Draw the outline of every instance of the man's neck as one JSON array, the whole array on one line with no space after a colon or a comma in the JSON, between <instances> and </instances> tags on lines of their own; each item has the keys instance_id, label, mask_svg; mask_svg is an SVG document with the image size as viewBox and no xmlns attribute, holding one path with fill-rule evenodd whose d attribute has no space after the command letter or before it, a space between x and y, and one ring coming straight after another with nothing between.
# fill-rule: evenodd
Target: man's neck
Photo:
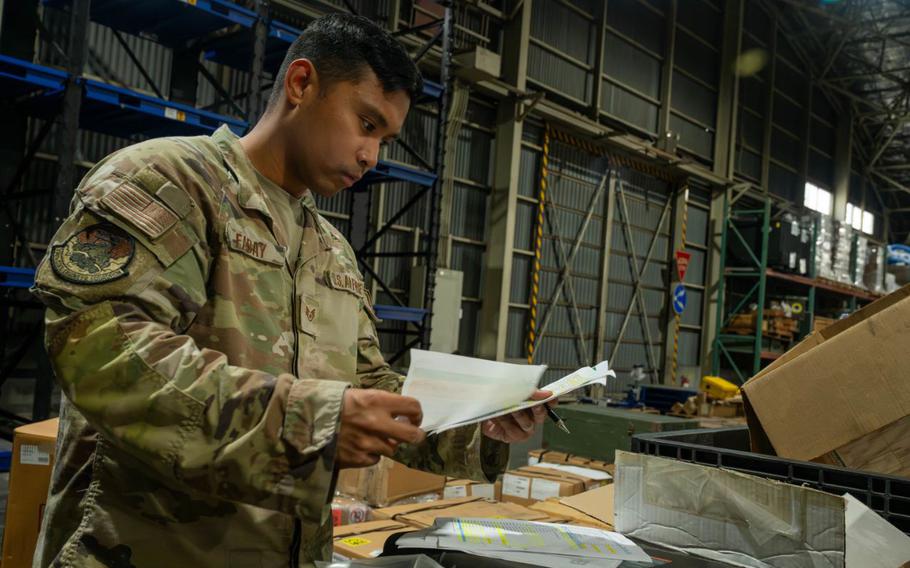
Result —
<instances>
[{"instance_id":1,"label":"man's neck","mask_svg":"<svg viewBox=\"0 0 910 568\"><path fill-rule=\"evenodd\" d=\"M247 134L239 139L241 146L254 167L259 173L279 186L293 196L299 198L308 190L301 182L295 180L286 167L284 141L272 122L267 119L262 120Z\"/></svg>"}]
</instances>

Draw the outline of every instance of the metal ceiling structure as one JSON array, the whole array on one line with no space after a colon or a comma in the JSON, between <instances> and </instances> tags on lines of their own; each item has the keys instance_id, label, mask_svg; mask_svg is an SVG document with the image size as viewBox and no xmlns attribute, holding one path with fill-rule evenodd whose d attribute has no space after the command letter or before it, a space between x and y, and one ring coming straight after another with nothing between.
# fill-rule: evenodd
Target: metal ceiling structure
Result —
<instances>
[{"instance_id":1,"label":"metal ceiling structure","mask_svg":"<svg viewBox=\"0 0 910 568\"><path fill-rule=\"evenodd\" d=\"M890 218L890 238L903 240L910 237L910 173L910 0L776 0L782 24L797 42L814 81L825 91L848 103L849 108L839 109L852 115L853 167L876 190L868 193L875 196Z\"/></svg>"}]
</instances>

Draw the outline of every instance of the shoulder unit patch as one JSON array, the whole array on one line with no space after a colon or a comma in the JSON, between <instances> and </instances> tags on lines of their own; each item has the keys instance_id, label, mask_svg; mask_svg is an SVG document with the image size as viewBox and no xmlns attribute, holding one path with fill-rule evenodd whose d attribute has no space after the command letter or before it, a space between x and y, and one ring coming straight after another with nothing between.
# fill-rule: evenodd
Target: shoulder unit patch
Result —
<instances>
[{"instance_id":1,"label":"shoulder unit patch","mask_svg":"<svg viewBox=\"0 0 910 568\"><path fill-rule=\"evenodd\" d=\"M135 251L135 242L134 238L112 224L98 224L83 229L70 237L63 244L52 247L51 264L54 271L61 279L78 284L101 284L118 279L128 274L127 269L133 258Z\"/></svg>"}]
</instances>

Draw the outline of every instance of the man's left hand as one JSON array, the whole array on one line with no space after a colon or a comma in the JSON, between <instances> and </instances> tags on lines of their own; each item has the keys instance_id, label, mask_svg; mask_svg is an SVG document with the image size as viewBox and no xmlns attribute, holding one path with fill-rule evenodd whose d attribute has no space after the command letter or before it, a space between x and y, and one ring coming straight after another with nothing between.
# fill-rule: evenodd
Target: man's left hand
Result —
<instances>
[{"instance_id":1,"label":"man's left hand","mask_svg":"<svg viewBox=\"0 0 910 568\"><path fill-rule=\"evenodd\" d=\"M498 417L485 421L480 425L484 435L491 439L507 443L521 442L530 438L537 426L547 419L547 412L542 404L534 407ZM530 400L543 400L552 396L552 392L544 390L537 390L531 395ZM550 406L555 406L558 400L555 399L546 404Z\"/></svg>"}]
</instances>

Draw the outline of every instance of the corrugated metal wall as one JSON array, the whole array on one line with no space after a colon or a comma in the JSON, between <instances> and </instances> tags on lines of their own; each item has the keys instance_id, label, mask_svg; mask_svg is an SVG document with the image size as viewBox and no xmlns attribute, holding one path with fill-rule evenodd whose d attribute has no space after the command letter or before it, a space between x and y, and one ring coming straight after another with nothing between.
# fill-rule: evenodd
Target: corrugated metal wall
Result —
<instances>
[{"instance_id":1,"label":"corrugated metal wall","mask_svg":"<svg viewBox=\"0 0 910 568\"><path fill-rule=\"evenodd\" d=\"M559 251L561 237L567 256L579 233L582 241L570 272L574 286L574 302L564 294L558 302L536 351L535 359L548 364L547 381L559 378L568 371L592 363L596 353L598 309L605 311L606 327L603 339L604 354L623 380L634 364L648 365L647 348L652 347L655 371L662 372L668 300L668 271L672 268L670 260L673 187L669 183L624 167L615 171L626 205L628 227L639 267L645 266L641 284L651 344L634 306L617 350L617 337L633 298L634 282L630 251L619 207L619 190L613 212L607 211L608 184L600 196L595 199L597 187L608 170L607 160L551 139L548 195L552 203L544 230L537 328L551 306L551 300L563 263ZM532 267L541 151L542 126L531 122L525 124L521 155L506 350L508 359L525 360L529 325L530 280ZM682 335L681 365L698 366L708 224L703 195L690 209L690 241L697 248L693 253L690 306L686 313ZM606 305L600 306L601 269L606 242L606 221L613 217ZM584 233L578 232L588 211L593 211ZM645 265L647 250L656 237L655 247L649 262ZM669 209L659 225L664 208L670 201Z\"/></svg>"},{"instance_id":2,"label":"corrugated metal wall","mask_svg":"<svg viewBox=\"0 0 910 568\"><path fill-rule=\"evenodd\" d=\"M717 97L723 25L724 17L722 9L723 3L718 0L685 0L678 2L672 83L671 111L668 128L680 135L679 146L710 163L713 159L714 143L716 129Z\"/></svg>"},{"instance_id":3,"label":"corrugated metal wall","mask_svg":"<svg viewBox=\"0 0 910 568\"><path fill-rule=\"evenodd\" d=\"M604 351L613 368L617 370L620 380L637 364L651 370L659 377L663 367L665 329L669 299L668 276L670 266L673 188L666 182L633 170L622 168L617 171L616 206L613 212L613 227L610 269L607 291L605 344ZM638 305L633 302L634 283L637 276L634 272L633 250L637 261L638 270L642 273L640 288L646 313L647 329L642 325ZM646 254L654 240L654 245L651 259L645 264ZM619 337L627 313L631 313L620 342ZM628 216L621 214L623 197Z\"/></svg>"},{"instance_id":4,"label":"corrugated metal wall","mask_svg":"<svg viewBox=\"0 0 910 568\"><path fill-rule=\"evenodd\" d=\"M767 183L770 192L799 203L803 200L802 176L804 169L808 180L831 190L834 182L834 151L837 115L831 103L817 86L810 86L803 64L790 39L778 28L774 16L761 1L746 2L741 49L743 69L767 61L758 71L740 77L735 173L739 177L757 184L762 184L762 160L765 136L770 135L769 169ZM809 155L804 154L803 141L809 137ZM765 118L770 114L771 131L766 133Z\"/></svg>"}]
</instances>

